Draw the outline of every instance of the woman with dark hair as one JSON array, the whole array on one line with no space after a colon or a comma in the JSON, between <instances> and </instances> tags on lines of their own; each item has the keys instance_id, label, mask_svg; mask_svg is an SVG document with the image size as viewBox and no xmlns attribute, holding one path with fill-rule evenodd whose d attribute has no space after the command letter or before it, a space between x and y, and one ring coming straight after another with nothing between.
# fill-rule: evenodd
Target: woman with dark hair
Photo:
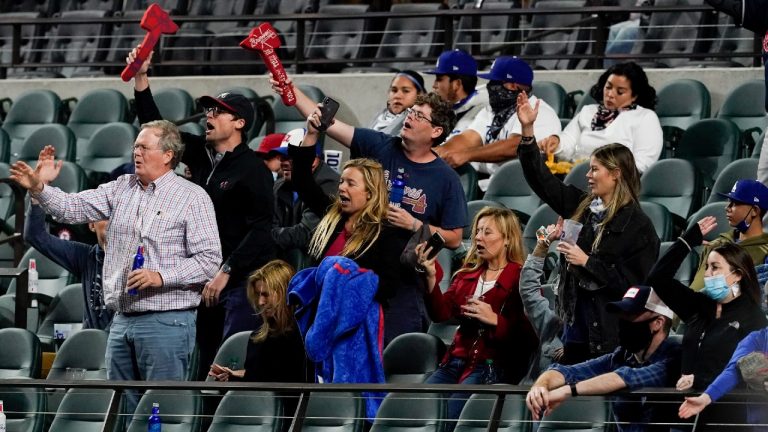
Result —
<instances>
[{"instance_id":1,"label":"woman with dark hair","mask_svg":"<svg viewBox=\"0 0 768 432\"><path fill-rule=\"evenodd\" d=\"M633 62L614 64L601 75L597 83L592 88L590 94L598 103L584 106L559 135L552 135L541 140L538 145L542 150L556 155L563 160L578 161L587 158L597 148L610 143L619 143L632 150L638 170L643 172L660 157L663 146L662 129L654 109L657 101L655 89L649 84L648 77L640 66Z\"/></svg>"},{"instance_id":2,"label":"woman with dark hair","mask_svg":"<svg viewBox=\"0 0 768 432\"><path fill-rule=\"evenodd\" d=\"M750 333L765 327L768 323L760 305L761 290L758 284L754 265L749 255L739 246L732 243L724 244L713 249L707 257L704 289L697 293L675 279L675 275L682 262L692 249L702 244L704 236L716 227L716 217L706 217L688 229L656 264L647 279L647 284L653 286L660 297L680 318L686 325L683 340L682 363L682 375L677 384L679 390L705 390L727 365L738 343ZM696 430L721 430L714 426L707 427L707 423L744 423L747 417L743 404L730 404L726 406L715 406L703 412L698 421Z\"/></svg>"},{"instance_id":3,"label":"woman with dark hair","mask_svg":"<svg viewBox=\"0 0 768 432\"><path fill-rule=\"evenodd\" d=\"M404 70L396 73L390 85L387 96L387 103L385 108L381 112L376 115L369 125L371 129L391 135L396 136L400 133L407 114L406 110L414 105L417 96L426 92L423 77L417 72L410 70Z\"/></svg>"},{"instance_id":4,"label":"woman with dark hair","mask_svg":"<svg viewBox=\"0 0 768 432\"><path fill-rule=\"evenodd\" d=\"M659 240L651 221L642 211L638 201L640 186L639 175L632 152L622 144L609 144L592 151L587 175L590 191L585 191L564 183L553 175L546 166L533 136L533 125L538 113L538 104L532 108L523 92L518 98L518 114L522 127L522 137L518 152L526 180L535 193L557 213L564 218L571 218L583 225L575 242L560 241L557 250L561 253L556 310L564 325L562 340L565 352L561 363L573 364L611 352L618 346L618 315L605 313L606 303L620 300L629 287L642 282L658 256Z\"/></svg>"}]
</instances>

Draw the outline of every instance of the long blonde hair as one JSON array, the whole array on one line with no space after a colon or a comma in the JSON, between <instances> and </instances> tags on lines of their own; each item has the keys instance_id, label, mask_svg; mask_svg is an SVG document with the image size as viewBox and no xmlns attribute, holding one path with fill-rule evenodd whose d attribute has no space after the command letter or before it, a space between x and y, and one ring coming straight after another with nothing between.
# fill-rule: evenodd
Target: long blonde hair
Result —
<instances>
[{"instance_id":1,"label":"long blonde hair","mask_svg":"<svg viewBox=\"0 0 768 432\"><path fill-rule=\"evenodd\" d=\"M457 273L475 271L485 264L485 260L478 257L477 250L476 234L478 225L481 219L488 217L495 223L505 242L506 252L506 258L509 263L517 263L522 265L525 254L525 250L522 239L522 233L519 221L514 212L505 208L489 207L485 207L476 214L472 224L471 245L464 259L462 268L457 271Z\"/></svg>"},{"instance_id":2,"label":"long blonde hair","mask_svg":"<svg viewBox=\"0 0 768 432\"><path fill-rule=\"evenodd\" d=\"M630 203L637 203L640 190L640 174L636 167L634 158L630 149L621 144L613 143L598 148L593 151L592 156L602 165L611 172L618 170L620 174L610 201L604 204L606 208L606 215L599 224L594 241L591 250L595 250L601 241L604 228L621 208ZM582 218L592 202L597 196L590 192L580 204L572 218L577 221Z\"/></svg>"},{"instance_id":3,"label":"long blonde hair","mask_svg":"<svg viewBox=\"0 0 768 432\"><path fill-rule=\"evenodd\" d=\"M273 260L251 273L247 282L247 297L253 309L264 315L263 323L252 337L253 342L261 342L271 335L280 335L294 329L295 325L292 308L287 304L287 288L290 280L295 273L295 269L285 261L279 260ZM268 305L259 307L259 300L260 294L257 289L258 282L262 282L263 288L268 294ZM268 308L271 312L268 319L264 313Z\"/></svg>"},{"instance_id":4,"label":"long blonde hair","mask_svg":"<svg viewBox=\"0 0 768 432\"><path fill-rule=\"evenodd\" d=\"M356 220L349 239L339 255L355 259L365 253L376 240L380 234L383 220L385 219L388 207L388 199L387 188L381 164L371 159L363 158L349 160L344 164L343 169L356 169L362 174L366 191L370 196ZM338 196L315 230L309 245L309 254L316 259L320 259L332 237L335 229L344 217L341 210L341 202Z\"/></svg>"}]
</instances>

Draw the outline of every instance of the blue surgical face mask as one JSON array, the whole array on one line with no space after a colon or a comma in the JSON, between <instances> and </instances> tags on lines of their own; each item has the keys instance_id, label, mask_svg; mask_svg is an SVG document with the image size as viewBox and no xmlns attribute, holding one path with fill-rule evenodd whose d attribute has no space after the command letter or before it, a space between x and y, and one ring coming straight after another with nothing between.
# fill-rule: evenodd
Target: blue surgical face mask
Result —
<instances>
[{"instance_id":1,"label":"blue surgical face mask","mask_svg":"<svg viewBox=\"0 0 768 432\"><path fill-rule=\"evenodd\" d=\"M719 302L726 298L731 288L727 285L726 276L730 275L732 272L727 275L720 274L707 277L704 277L704 288L701 292L709 297L714 301Z\"/></svg>"},{"instance_id":2,"label":"blue surgical face mask","mask_svg":"<svg viewBox=\"0 0 768 432\"><path fill-rule=\"evenodd\" d=\"M752 224L748 223L747 224L747 219L751 214L754 208L751 208L742 221L737 224L734 228L741 233L746 233Z\"/></svg>"}]
</instances>

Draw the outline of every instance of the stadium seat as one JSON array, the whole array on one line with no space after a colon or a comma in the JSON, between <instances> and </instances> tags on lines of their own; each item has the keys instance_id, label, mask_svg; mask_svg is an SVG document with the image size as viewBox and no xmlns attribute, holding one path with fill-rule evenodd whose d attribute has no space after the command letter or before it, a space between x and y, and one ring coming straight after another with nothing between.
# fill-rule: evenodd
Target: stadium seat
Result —
<instances>
[{"instance_id":1,"label":"stadium seat","mask_svg":"<svg viewBox=\"0 0 768 432\"><path fill-rule=\"evenodd\" d=\"M641 201L640 204L643 211L650 219L653 224L657 235L661 241L668 241L672 240L675 233L673 218L669 210L662 205L654 202L645 202Z\"/></svg>"},{"instance_id":2,"label":"stadium seat","mask_svg":"<svg viewBox=\"0 0 768 432\"><path fill-rule=\"evenodd\" d=\"M573 25L584 18L578 13L572 14L538 14L534 15L521 56L525 58L534 57L541 57L541 59L530 61L531 65L539 69L553 70L558 69L574 69L579 60L557 59L549 59L549 57L555 57L565 54L585 53L587 49L586 44L575 42L581 29ZM578 9L585 5L585 0L540 0L535 3L534 8L538 10L571 8ZM545 36L533 38L537 33L548 32L553 29L554 33Z\"/></svg>"},{"instance_id":3,"label":"stadium seat","mask_svg":"<svg viewBox=\"0 0 768 432\"><path fill-rule=\"evenodd\" d=\"M41 357L42 355L40 343L36 335L28 330L15 328L0 329L0 344L3 348L0 352L0 379L23 378L39 378L41 369Z\"/></svg>"},{"instance_id":4,"label":"stadium seat","mask_svg":"<svg viewBox=\"0 0 768 432\"><path fill-rule=\"evenodd\" d=\"M430 325L427 333L435 336L442 340L446 347L450 346L453 341L455 333L459 326L459 322L455 319L451 319L444 322L437 323L433 322Z\"/></svg>"},{"instance_id":5,"label":"stadium seat","mask_svg":"<svg viewBox=\"0 0 768 432\"><path fill-rule=\"evenodd\" d=\"M374 62L373 66L379 68L388 68L392 71L406 69L417 69L421 66L427 66L425 62L417 62L396 61L400 59L423 59L436 56L442 49L442 24L436 16L425 16L421 17L388 18L383 36L376 54L375 58L383 61ZM393 13L428 13L437 11L443 6L439 3L403 3L399 4L393 4L390 10Z\"/></svg>"},{"instance_id":6,"label":"stadium seat","mask_svg":"<svg viewBox=\"0 0 768 432\"><path fill-rule=\"evenodd\" d=\"M8 184L0 183L0 218L3 222L7 222L7 218L12 214L15 200L13 189ZM0 162L0 178L8 178L10 174L10 166L6 163Z\"/></svg>"},{"instance_id":7,"label":"stadium seat","mask_svg":"<svg viewBox=\"0 0 768 432\"><path fill-rule=\"evenodd\" d=\"M11 140L9 136L6 131L0 128L0 163L8 163L10 159L10 154Z\"/></svg>"},{"instance_id":8,"label":"stadium seat","mask_svg":"<svg viewBox=\"0 0 768 432\"><path fill-rule=\"evenodd\" d=\"M459 21L454 42L455 48L462 49L470 53L487 52L507 43L511 40L519 40L521 36L513 34L519 26L519 17L514 15L490 15L479 17L479 26L474 30L471 16L462 16ZM481 10L508 10L514 7L514 3L501 1L486 1L482 3ZM463 9L470 10L476 5L472 2L463 5ZM471 42L474 35L479 40L476 45ZM475 35L472 33L480 33Z\"/></svg>"},{"instance_id":9,"label":"stadium seat","mask_svg":"<svg viewBox=\"0 0 768 432\"><path fill-rule=\"evenodd\" d=\"M688 223L686 228L689 228L703 218L709 216L715 216L717 225L718 228L712 231L704 237L704 241L713 241L723 232L731 229L726 216L725 203L721 202L714 202L705 205L695 213L688 218Z\"/></svg>"},{"instance_id":10,"label":"stadium seat","mask_svg":"<svg viewBox=\"0 0 768 432\"><path fill-rule=\"evenodd\" d=\"M38 272L38 295L47 299L46 303L49 303L67 285L70 278L70 273L65 269L54 262L33 248L29 248L23 256L20 265L22 267L28 267L29 259L35 258ZM9 285L6 295L16 293L16 279L13 279Z\"/></svg>"},{"instance_id":11,"label":"stadium seat","mask_svg":"<svg viewBox=\"0 0 768 432\"><path fill-rule=\"evenodd\" d=\"M239 44L250 32L252 27L244 26L246 27L236 27L222 30L211 36L210 45L210 66L207 72L212 75L260 75L265 73L266 67L258 54L254 52L242 49ZM240 62L245 64L226 64L229 62Z\"/></svg>"},{"instance_id":12,"label":"stadium seat","mask_svg":"<svg viewBox=\"0 0 768 432\"><path fill-rule=\"evenodd\" d=\"M44 427L45 401L44 394L41 389L33 388L20 388L2 387L0 390L0 399L4 404L4 411L6 415L6 427L8 432L43 432Z\"/></svg>"},{"instance_id":13,"label":"stadium seat","mask_svg":"<svg viewBox=\"0 0 768 432\"><path fill-rule=\"evenodd\" d=\"M53 145L56 151L55 155L57 159L74 162L76 155L76 140L74 135L68 127L60 124L50 124L40 126L24 139L18 152L10 157L11 162L22 160L35 167L40 152L46 145Z\"/></svg>"},{"instance_id":14,"label":"stadium seat","mask_svg":"<svg viewBox=\"0 0 768 432\"><path fill-rule=\"evenodd\" d=\"M543 100L552 107L557 114L559 118L563 119L567 117L567 112L568 108L567 103L567 94L564 88L560 84L549 81L536 81L533 92L538 98Z\"/></svg>"},{"instance_id":15,"label":"stadium seat","mask_svg":"<svg viewBox=\"0 0 768 432\"><path fill-rule=\"evenodd\" d=\"M728 194L731 191L737 180L742 179L757 179L757 173L758 159L747 158L745 159L737 159L725 167L717 178L707 201L707 203L720 202L726 202L728 199L719 195L718 193Z\"/></svg>"},{"instance_id":16,"label":"stadium seat","mask_svg":"<svg viewBox=\"0 0 768 432\"><path fill-rule=\"evenodd\" d=\"M454 432L485 432L488 428L488 424L492 414L493 407L496 397L492 395L480 394L473 394L469 399L463 408ZM521 395L507 395L504 402L499 425L498 424L499 431L510 432L527 432L530 419L525 403L525 398Z\"/></svg>"},{"instance_id":17,"label":"stadium seat","mask_svg":"<svg viewBox=\"0 0 768 432\"><path fill-rule=\"evenodd\" d=\"M591 89L588 88L586 92L579 90L568 93L569 98L574 98L580 94L581 96L576 105L574 109L574 114L578 114L585 105L596 104L598 103L590 94Z\"/></svg>"},{"instance_id":18,"label":"stadium seat","mask_svg":"<svg viewBox=\"0 0 768 432\"><path fill-rule=\"evenodd\" d=\"M274 28L279 34L281 38L281 47L278 54L283 58L293 58L295 54L297 33L296 25L296 21L289 20L283 21L276 21L272 23ZM306 0L266 0L259 14L258 7L257 9L256 16L267 15L278 15L302 13L306 4ZM309 24L305 29L309 30Z\"/></svg>"},{"instance_id":19,"label":"stadium seat","mask_svg":"<svg viewBox=\"0 0 768 432\"><path fill-rule=\"evenodd\" d=\"M99 432L103 431L110 403L115 394L114 390L106 389L69 389L60 404L48 432ZM49 406L48 411L52 411Z\"/></svg>"},{"instance_id":20,"label":"stadium seat","mask_svg":"<svg viewBox=\"0 0 768 432\"><path fill-rule=\"evenodd\" d=\"M252 331L244 331L232 335L223 342L219 348L214 359L214 363L226 366L232 369L244 369L244 365L246 357L248 341ZM207 376L205 381L213 381L213 377Z\"/></svg>"},{"instance_id":21,"label":"stadium seat","mask_svg":"<svg viewBox=\"0 0 768 432\"><path fill-rule=\"evenodd\" d=\"M42 41L42 35L43 25L28 24L21 26L21 36L19 52L19 60L23 63L33 63L39 60L39 56L40 52L39 47ZM12 63L12 52L13 26L0 26L0 62L4 65L8 65ZM6 12L0 14L0 19L5 20L38 19L44 16L39 12ZM26 69L20 68L8 68L5 72L9 77L13 77L18 74L24 75Z\"/></svg>"},{"instance_id":22,"label":"stadium seat","mask_svg":"<svg viewBox=\"0 0 768 432\"><path fill-rule=\"evenodd\" d=\"M675 152L675 157L690 160L700 173L705 188L711 188L715 180L720 173L729 163L738 158L740 150L741 134L736 124L728 120L719 118L702 120L690 126L684 134Z\"/></svg>"},{"instance_id":23,"label":"stadium seat","mask_svg":"<svg viewBox=\"0 0 768 432\"><path fill-rule=\"evenodd\" d=\"M563 181L567 185L572 185L585 192L589 192L588 181L586 175L589 170L590 165L589 161L585 161L580 163L573 166L569 172L565 177Z\"/></svg>"},{"instance_id":24,"label":"stadium seat","mask_svg":"<svg viewBox=\"0 0 768 432\"><path fill-rule=\"evenodd\" d=\"M7 133L11 139L11 146L10 151L12 160L17 160L24 140L35 130L43 125L59 122L62 118L63 105L60 97L50 90L33 90L24 93L17 98L3 121L2 127Z\"/></svg>"},{"instance_id":25,"label":"stadium seat","mask_svg":"<svg viewBox=\"0 0 768 432\"><path fill-rule=\"evenodd\" d=\"M443 428L443 419L445 415L445 405L442 396L438 394L422 393L389 393L383 400L370 432L441 432Z\"/></svg>"},{"instance_id":26,"label":"stadium seat","mask_svg":"<svg viewBox=\"0 0 768 432\"><path fill-rule=\"evenodd\" d=\"M289 418L285 420L284 415L293 415L293 413L284 413L284 408L280 398L272 392L254 391L237 391L233 390L226 393L220 402L213 417L212 423L207 432L228 432L243 431L266 432L279 432L283 430L283 421L291 422ZM161 404L161 414L163 405ZM165 429L165 423L162 428Z\"/></svg>"},{"instance_id":27,"label":"stadium seat","mask_svg":"<svg viewBox=\"0 0 768 432\"><path fill-rule=\"evenodd\" d=\"M121 64L121 66L113 67L107 67L104 69L106 74L112 74L116 75L121 73L124 67L126 57L128 53L143 41L146 31L138 25L143 16L145 11L149 4L147 4L139 10L128 9L121 14L123 18L132 20L131 22L121 23L114 23L112 30L110 46L106 55L106 61ZM161 50L162 44L158 44L158 50ZM160 57L159 51L157 56ZM154 1L149 3L155 3Z\"/></svg>"},{"instance_id":28,"label":"stadium seat","mask_svg":"<svg viewBox=\"0 0 768 432\"><path fill-rule=\"evenodd\" d=\"M723 13L719 13L715 37L709 49L709 54L738 53L744 53L753 52L755 34L737 24L733 17ZM694 61L698 65L709 67L715 66L720 67L748 67L753 66L753 57L735 57L717 57L712 60L698 61Z\"/></svg>"},{"instance_id":29,"label":"stadium seat","mask_svg":"<svg viewBox=\"0 0 768 432\"><path fill-rule=\"evenodd\" d=\"M2 2L2 8L3 12L15 13L20 12L37 12L45 17L49 17L60 11L61 5L61 1L57 0L7 0Z\"/></svg>"},{"instance_id":30,"label":"stadium seat","mask_svg":"<svg viewBox=\"0 0 768 432\"><path fill-rule=\"evenodd\" d=\"M201 405L201 397L198 391L188 390L157 390L151 389L146 391L140 400L126 432L145 432L148 428L148 418L151 413L153 403L158 403L160 408L160 414L162 418L162 428L164 432L197 432L200 427L202 410ZM251 405L251 409L256 408Z\"/></svg>"},{"instance_id":31,"label":"stadium seat","mask_svg":"<svg viewBox=\"0 0 768 432\"><path fill-rule=\"evenodd\" d=\"M641 201L655 202L664 206L673 214L683 219L687 219L690 214L698 208L700 201L700 193L701 189L699 175L692 163L682 159L666 159L658 161L651 165L641 178L641 192L639 197Z\"/></svg>"},{"instance_id":32,"label":"stadium seat","mask_svg":"<svg viewBox=\"0 0 768 432\"><path fill-rule=\"evenodd\" d=\"M657 92L658 102L655 110L657 114L664 133L664 138L667 157L674 157L674 151L684 131L690 126L701 119L710 118L711 98L708 89L699 81L691 79L677 79L666 84Z\"/></svg>"},{"instance_id":33,"label":"stadium seat","mask_svg":"<svg viewBox=\"0 0 768 432\"><path fill-rule=\"evenodd\" d=\"M485 207L506 208L503 204L497 201L483 200L476 200L467 203L468 219L469 224L465 227L464 226L462 237L463 241L467 243L467 248L472 235L471 228L472 230L472 224L477 213Z\"/></svg>"},{"instance_id":34,"label":"stadium seat","mask_svg":"<svg viewBox=\"0 0 768 432\"><path fill-rule=\"evenodd\" d=\"M71 333L58 350L47 377L48 380L68 380L72 378L67 376L67 368L80 368L85 369L85 380L106 380L107 376L105 355L106 351L108 333L98 329L83 329ZM66 389L57 388L47 392L46 396L48 409L53 412L57 410L65 395Z\"/></svg>"},{"instance_id":35,"label":"stadium seat","mask_svg":"<svg viewBox=\"0 0 768 432\"><path fill-rule=\"evenodd\" d=\"M85 190L87 186L87 180L86 175L82 168L73 162L64 161L59 176L50 184L68 193L76 193Z\"/></svg>"},{"instance_id":36,"label":"stadium seat","mask_svg":"<svg viewBox=\"0 0 768 432\"><path fill-rule=\"evenodd\" d=\"M558 215L546 204L542 204L532 213L531 217L523 230L523 234L522 236L524 245L527 251L531 252L535 248L537 241L536 232L539 227L556 223L558 219Z\"/></svg>"},{"instance_id":37,"label":"stadium seat","mask_svg":"<svg viewBox=\"0 0 768 432\"><path fill-rule=\"evenodd\" d=\"M361 396L353 393L327 392L310 393L310 395L304 421L301 428L302 432L362 432L364 422L361 418L364 414Z\"/></svg>"},{"instance_id":38,"label":"stadium seat","mask_svg":"<svg viewBox=\"0 0 768 432\"><path fill-rule=\"evenodd\" d=\"M369 21L362 16L368 12L370 7L364 4L350 5L324 5L318 11L323 14L342 16L347 15L357 15L357 18L349 19L317 20L306 50L306 58L316 60L328 59L333 60L343 60L356 59L360 57L364 46L369 43L368 39L369 29ZM342 64L326 65L318 64L310 66L312 70L323 72L340 72L345 66L355 66L351 64Z\"/></svg>"},{"instance_id":39,"label":"stadium seat","mask_svg":"<svg viewBox=\"0 0 768 432\"><path fill-rule=\"evenodd\" d=\"M766 111L764 103L765 99L765 84L763 80L752 80L743 83L737 86L726 95L720 110L717 115L717 118L730 120L735 123L738 127L745 135L745 137L754 132L758 135L764 131L768 125L768 115ZM741 155L747 157L749 149L745 149ZM747 139L742 144L748 144Z\"/></svg>"},{"instance_id":40,"label":"stadium seat","mask_svg":"<svg viewBox=\"0 0 768 432\"><path fill-rule=\"evenodd\" d=\"M116 122L105 124L95 131L84 147L78 149L78 164L89 176L92 172L103 173L109 173L121 165L133 161L133 147L137 134L136 128L128 123Z\"/></svg>"},{"instance_id":41,"label":"stadium seat","mask_svg":"<svg viewBox=\"0 0 768 432\"><path fill-rule=\"evenodd\" d=\"M675 275L675 279L687 286L690 284L698 268L699 260L699 256L695 249L688 254ZM659 259L663 256L674 243L673 241L668 241L666 242L661 242L659 250Z\"/></svg>"},{"instance_id":42,"label":"stadium seat","mask_svg":"<svg viewBox=\"0 0 768 432\"><path fill-rule=\"evenodd\" d=\"M45 36L41 49L43 49L42 62L63 64L76 63L97 63L104 60L109 46L109 36L111 32L111 24L104 22L78 23L67 23L66 20L101 20L109 16L109 12L102 10L63 10L60 15L60 19ZM103 74L100 68L93 66L55 66L39 68L33 76L37 76L46 78L86 76L98 76Z\"/></svg>"},{"instance_id":43,"label":"stadium seat","mask_svg":"<svg viewBox=\"0 0 768 432\"><path fill-rule=\"evenodd\" d=\"M516 159L505 163L500 167L492 177L485 194L482 200L491 201L495 201L512 210L518 215L521 223L525 224L535 209L541 204L541 200L532 190L525 179L520 161Z\"/></svg>"},{"instance_id":44,"label":"stadium seat","mask_svg":"<svg viewBox=\"0 0 768 432\"><path fill-rule=\"evenodd\" d=\"M768 130L767 128L756 140L751 156L751 158L758 159L760 158L761 151L764 143L766 134Z\"/></svg>"},{"instance_id":45,"label":"stadium seat","mask_svg":"<svg viewBox=\"0 0 768 432\"><path fill-rule=\"evenodd\" d=\"M131 11L140 11L143 13L151 4L156 3L171 15L187 15L190 0L124 0L124 9L126 12Z\"/></svg>"},{"instance_id":46,"label":"stadium seat","mask_svg":"<svg viewBox=\"0 0 768 432\"><path fill-rule=\"evenodd\" d=\"M275 119L275 133L285 133L297 128L304 128L307 119L301 115L295 107L289 107L282 103L282 99L278 98L273 103L272 107ZM325 96L322 90L314 86L306 85L298 85L298 88L308 96L312 101L321 102Z\"/></svg>"},{"instance_id":47,"label":"stadium seat","mask_svg":"<svg viewBox=\"0 0 768 432\"><path fill-rule=\"evenodd\" d=\"M471 164L467 163L455 169L460 178L467 202L476 200L478 195L478 174Z\"/></svg>"},{"instance_id":48,"label":"stadium seat","mask_svg":"<svg viewBox=\"0 0 768 432\"><path fill-rule=\"evenodd\" d=\"M211 51L208 47L213 33L204 29L198 29L180 28L175 34L167 36L163 38L163 45L160 53L162 58L161 62L156 62L154 68L157 74L169 76L192 75L203 75L208 73L208 67ZM171 63L172 62L188 62L190 65L161 65L161 63Z\"/></svg>"},{"instance_id":49,"label":"stadium seat","mask_svg":"<svg viewBox=\"0 0 768 432\"><path fill-rule=\"evenodd\" d=\"M81 324L83 321L85 302L82 286L80 283L68 285L59 292L53 299L42 322L37 330L37 334L44 352L54 352L54 324Z\"/></svg>"},{"instance_id":50,"label":"stadium seat","mask_svg":"<svg viewBox=\"0 0 768 432\"><path fill-rule=\"evenodd\" d=\"M113 89L97 89L85 93L76 104L69 118L67 125L73 132L77 139L77 148L78 162L93 134L105 124L116 122L128 122L128 102L123 94Z\"/></svg>"},{"instance_id":51,"label":"stadium seat","mask_svg":"<svg viewBox=\"0 0 768 432\"><path fill-rule=\"evenodd\" d=\"M633 49L633 54L675 54L681 57L686 54L707 52L708 40L704 36L709 26L705 26L704 18L702 12L653 12L645 32L645 36L636 43ZM684 65L688 63L688 59L682 58L671 58L648 62L642 62L643 66L652 67L675 67ZM704 5L704 0L656 0L653 6L700 6Z\"/></svg>"},{"instance_id":52,"label":"stadium seat","mask_svg":"<svg viewBox=\"0 0 768 432\"><path fill-rule=\"evenodd\" d=\"M233 0L227 1L205 0L194 0L189 3L188 16L213 17L227 17L252 15L254 12L255 1L251 0ZM195 29L204 29L214 33L230 30L234 27L245 26L248 22L230 21L201 21L197 22L189 22L182 24L182 28ZM248 34L242 34L241 40Z\"/></svg>"},{"instance_id":53,"label":"stadium seat","mask_svg":"<svg viewBox=\"0 0 768 432\"><path fill-rule=\"evenodd\" d=\"M586 396L567 400L549 415L544 417L539 424L538 432L545 432L556 431L563 432L603 432L608 420L608 415L607 402L603 397L597 396Z\"/></svg>"},{"instance_id":54,"label":"stadium seat","mask_svg":"<svg viewBox=\"0 0 768 432\"><path fill-rule=\"evenodd\" d=\"M422 383L431 373L435 371L445 352L446 348L442 340L435 336L424 333L406 333L398 336L387 345L383 353L383 366L387 383Z\"/></svg>"}]
</instances>

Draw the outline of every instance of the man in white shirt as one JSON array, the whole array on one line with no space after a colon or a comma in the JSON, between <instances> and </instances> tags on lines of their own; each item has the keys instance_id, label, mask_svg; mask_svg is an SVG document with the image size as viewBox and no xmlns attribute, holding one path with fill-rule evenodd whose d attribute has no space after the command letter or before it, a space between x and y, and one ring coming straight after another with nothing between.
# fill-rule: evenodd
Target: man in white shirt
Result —
<instances>
[{"instance_id":1,"label":"man in white shirt","mask_svg":"<svg viewBox=\"0 0 768 432\"><path fill-rule=\"evenodd\" d=\"M533 89L533 71L527 63L516 57L499 57L494 62L489 73L476 75L489 81L487 87L490 105L478 113L471 125L463 132L451 138L442 146L435 149L445 161L455 168L470 162L479 172L493 175L504 162L517 157L517 150L521 137L521 125L517 116L517 95L521 92L531 93ZM534 127L536 136L547 136L561 133L561 123L555 111L541 99L539 107L539 116ZM531 94L529 100L532 105L536 104L537 98Z\"/></svg>"},{"instance_id":2,"label":"man in white shirt","mask_svg":"<svg viewBox=\"0 0 768 432\"><path fill-rule=\"evenodd\" d=\"M436 76L432 89L442 100L451 104L457 119L456 124L446 140L461 133L469 127L478 113L488 105L488 95L486 89L476 89L477 79L477 64L475 60L468 52L458 49L444 51L439 57L434 69L424 72Z\"/></svg>"}]
</instances>

